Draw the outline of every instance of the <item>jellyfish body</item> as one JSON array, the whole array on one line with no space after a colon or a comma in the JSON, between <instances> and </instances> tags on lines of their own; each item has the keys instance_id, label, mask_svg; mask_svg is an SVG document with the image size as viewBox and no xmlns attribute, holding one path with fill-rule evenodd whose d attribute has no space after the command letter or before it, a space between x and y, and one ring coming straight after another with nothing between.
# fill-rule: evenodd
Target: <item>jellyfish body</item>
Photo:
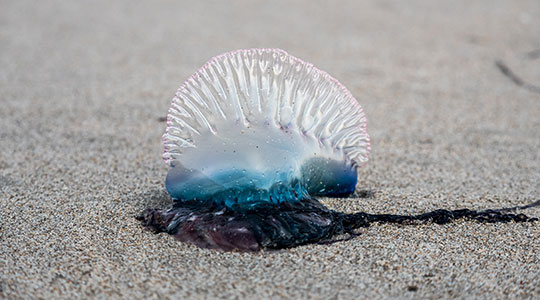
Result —
<instances>
[{"instance_id":1,"label":"jellyfish body","mask_svg":"<svg viewBox=\"0 0 540 300\"><path fill-rule=\"evenodd\" d=\"M165 149L163 157L170 168L166 178L166 189L174 201L174 207L168 211L156 210L147 213L146 223L158 231L166 231L185 241L190 241L200 246L227 249L251 250L260 248L292 246L331 237L342 227L329 210L314 200L313 196L343 197L354 192L357 182L357 168L367 161L370 148L363 110L348 90L328 74L278 49L249 49L226 53L213 58L181 86L173 99L168 114L166 131L163 137Z\"/></svg>"}]
</instances>

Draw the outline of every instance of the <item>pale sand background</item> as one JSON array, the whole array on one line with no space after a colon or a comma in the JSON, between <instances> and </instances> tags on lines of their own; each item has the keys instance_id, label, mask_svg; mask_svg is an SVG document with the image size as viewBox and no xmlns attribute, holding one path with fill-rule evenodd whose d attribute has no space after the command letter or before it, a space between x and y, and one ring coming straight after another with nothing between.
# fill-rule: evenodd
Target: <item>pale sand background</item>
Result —
<instances>
[{"instance_id":1,"label":"pale sand background","mask_svg":"<svg viewBox=\"0 0 540 300\"><path fill-rule=\"evenodd\" d=\"M325 1L281 2L224 1L189 3L166 1L146 3L102 1L89 3L0 1L0 298L188 298L381 298L539 298L540 288L540 224L479 224L471 222L413 227L374 225L356 239L327 246L311 245L283 251L254 254L226 253L200 249L177 242L165 234L155 235L143 229L133 217L147 207L168 205L163 183L167 169L161 159L161 135L166 124L157 120L164 117L175 89L210 57L229 50L252 47L280 47L330 73L350 89L366 111L373 147L370 163L360 171L360 188L376 194L371 198L326 201L338 210L418 214L439 208L491 208L524 204L538 198L540 187L540 96L515 85L493 65L500 58L525 80L540 85L540 60L526 54L540 47L540 1L478 1L351 1L329 4ZM539 217L538 207L525 213Z\"/></svg>"}]
</instances>

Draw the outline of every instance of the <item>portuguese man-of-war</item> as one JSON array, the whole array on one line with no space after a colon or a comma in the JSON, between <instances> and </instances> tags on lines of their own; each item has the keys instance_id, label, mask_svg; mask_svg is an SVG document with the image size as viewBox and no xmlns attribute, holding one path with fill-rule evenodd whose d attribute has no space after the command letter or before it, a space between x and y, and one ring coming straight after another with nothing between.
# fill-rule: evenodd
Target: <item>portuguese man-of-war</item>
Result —
<instances>
[{"instance_id":1,"label":"portuguese man-of-war","mask_svg":"<svg viewBox=\"0 0 540 300\"><path fill-rule=\"evenodd\" d=\"M138 219L156 232L167 232L182 241L189 242L201 247L226 250L255 251L266 248L286 248L304 244L333 242L341 233L353 236L356 228L369 226L371 222L385 222L405 224L424 222L445 223L457 218L467 218L487 222L535 220L521 214L512 214L502 211L440 210L416 216L376 215L363 213L347 214L326 208L313 197L345 197L354 193L357 182L357 169L367 162L370 149L370 140L366 130L366 120L363 110L347 89L331 76L309 64L278 49L249 49L226 53L213 58L180 87L172 101L168 114L166 131L163 137L165 149L163 157L170 168L166 178L166 189L174 201L173 207L166 209L147 209Z\"/></svg>"}]
</instances>

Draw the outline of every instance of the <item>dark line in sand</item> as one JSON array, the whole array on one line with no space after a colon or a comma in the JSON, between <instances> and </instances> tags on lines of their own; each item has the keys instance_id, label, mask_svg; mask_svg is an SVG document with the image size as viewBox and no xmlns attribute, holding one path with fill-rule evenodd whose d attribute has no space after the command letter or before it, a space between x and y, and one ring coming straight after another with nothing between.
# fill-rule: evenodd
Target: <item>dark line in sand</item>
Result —
<instances>
[{"instance_id":1,"label":"dark line in sand","mask_svg":"<svg viewBox=\"0 0 540 300\"><path fill-rule=\"evenodd\" d=\"M529 217L521 213L518 214L506 213L510 211L519 210L540 206L540 200L526 205L496 209L476 210L464 209L452 210L440 209L425 213L416 215L373 214L361 212L345 215L344 216L345 223L350 225L352 229L363 227L368 227L372 223L390 223L406 225L412 225L429 223L446 224L459 219L475 220L482 223L503 223L512 221L517 222L534 222L539 220L534 217Z\"/></svg>"},{"instance_id":2,"label":"dark line in sand","mask_svg":"<svg viewBox=\"0 0 540 300\"><path fill-rule=\"evenodd\" d=\"M523 80L512 71L504 62L500 60L495 60L495 64L501 72L501 73L507 77L514 83L518 86L525 88L530 91L536 93L540 93L540 87L537 86L526 82Z\"/></svg>"},{"instance_id":3,"label":"dark line in sand","mask_svg":"<svg viewBox=\"0 0 540 300\"><path fill-rule=\"evenodd\" d=\"M520 206L511 207L507 208L496 209L493 211L504 212L511 211L528 209L529 208L536 207L540 206L540 200L538 200L536 201L526 205Z\"/></svg>"}]
</instances>

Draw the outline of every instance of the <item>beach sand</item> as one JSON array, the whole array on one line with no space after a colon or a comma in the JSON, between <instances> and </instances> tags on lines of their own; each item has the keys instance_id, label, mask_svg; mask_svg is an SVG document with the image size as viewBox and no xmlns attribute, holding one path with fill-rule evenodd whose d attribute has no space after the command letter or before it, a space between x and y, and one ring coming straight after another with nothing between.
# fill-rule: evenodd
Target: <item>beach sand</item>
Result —
<instances>
[{"instance_id":1,"label":"beach sand","mask_svg":"<svg viewBox=\"0 0 540 300\"><path fill-rule=\"evenodd\" d=\"M351 212L415 214L440 209L482 209L522 205L538 200L540 187L540 93L503 74L496 64L499 60L524 82L540 85L540 1L485 1L306 1L209 1L190 3L171 1L136 3L132 1L53 2L1 1L0 8L0 299L147 298L162 299L245 298L276 299L447 298L540 298L540 223L481 224L464 220L444 225L399 226L384 223L360 230L360 237L329 245L310 245L285 250L254 253L231 253L202 249L144 229L134 217L147 207L165 207L171 203L163 187L167 168L161 158L166 113L172 97L182 82L213 56L236 48L279 47L333 75L351 90L366 112L373 147L369 163L359 170L359 189L370 197L323 200L334 209ZM539 207L522 212L540 218Z\"/></svg>"}]
</instances>

